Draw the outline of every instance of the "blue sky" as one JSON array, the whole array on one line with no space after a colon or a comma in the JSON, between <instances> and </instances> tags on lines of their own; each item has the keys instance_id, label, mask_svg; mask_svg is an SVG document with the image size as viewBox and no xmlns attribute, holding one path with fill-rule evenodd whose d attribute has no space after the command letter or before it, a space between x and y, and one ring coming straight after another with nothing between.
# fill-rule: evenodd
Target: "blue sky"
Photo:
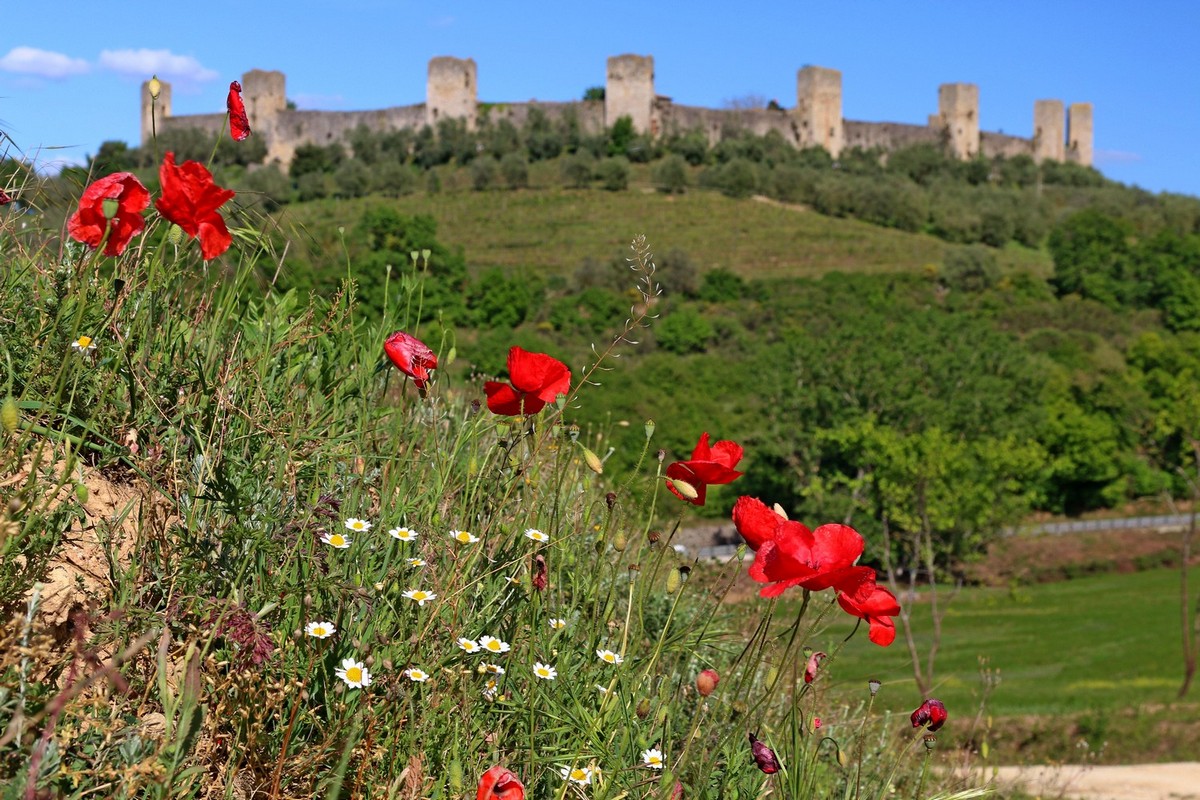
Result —
<instances>
[{"instance_id":1,"label":"blue sky","mask_svg":"<svg viewBox=\"0 0 1200 800\"><path fill-rule=\"evenodd\" d=\"M200 3L130 1L45 3L0 1L0 126L27 156L80 162L107 138L138 142L138 85L153 72L172 83L175 114L223 112L227 83L253 68L285 71L288 96L304 109L367 109L424 102L427 60L442 54L476 59L481 101L576 100L588 86L604 84L606 57L626 52L655 56L656 90L682 104L718 107L752 94L794 106L796 71L806 63L835 68L843 72L844 115L847 119L920 123L936 108L939 82L970 82L979 84L981 128L1029 137L1036 98L1094 103L1096 166L1109 177L1148 189L1200 195L1200 3L1051 0L859 2L626 2L585 3L437 2L212 0Z\"/></svg>"}]
</instances>

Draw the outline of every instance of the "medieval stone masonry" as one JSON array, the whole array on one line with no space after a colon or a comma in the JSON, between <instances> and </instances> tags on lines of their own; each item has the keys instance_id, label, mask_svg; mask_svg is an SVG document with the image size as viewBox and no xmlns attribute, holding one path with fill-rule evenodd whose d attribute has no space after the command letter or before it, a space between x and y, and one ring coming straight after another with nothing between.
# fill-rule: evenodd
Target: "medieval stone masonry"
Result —
<instances>
[{"instance_id":1,"label":"medieval stone masonry","mask_svg":"<svg viewBox=\"0 0 1200 800\"><path fill-rule=\"evenodd\" d=\"M434 126L443 119L460 119L472 130L484 119L507 119L520 127L534 107L553 120L571 112L586 133L599 133L627 115L636 131L654 136L701 129L714 144L729 130L747 130L760 135L774 130L797 148L820 146L836 157L846 148L881 148L887 151L919 143L940 145L959 158L1029 155L1036 160L1068 161L1090 166L1093 158L1093 111L1091 103L1072 103L1065 114L1062 100L1037 100L1034 104L1032 136L1025 138L979 130L980 89L976 84L950 83L939 86L937 113L929 115L927 125L846 120L842 116L842 75L838 70L808 65L798 71L796 104L793 109L778 108L721 110L675 104L670 98L655 93L653 56L623 55L608 58L604 101L480 103L477 96L477 67L474 60L440 56L429 61L425 103L368 111L303 111L288 109L283 72L251 70L242 77L245 104L253 131L267 143L267 159L288 166L298 145L344 142L359 124L376 131ZM154 132L193 127L216 131L224 124L225 114L172 115L170 85L163 82L157 100L151 99L148 81L141 88L141 141L146 144Z\"/></svg>"}]
</instances>

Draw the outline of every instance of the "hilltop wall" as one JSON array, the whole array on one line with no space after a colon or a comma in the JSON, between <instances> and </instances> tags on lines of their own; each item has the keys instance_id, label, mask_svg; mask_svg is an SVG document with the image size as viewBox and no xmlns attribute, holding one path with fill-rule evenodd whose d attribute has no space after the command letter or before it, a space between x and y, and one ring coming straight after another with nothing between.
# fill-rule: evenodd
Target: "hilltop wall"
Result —
<instances>
[{"instance_id":1,"label":"hilltop wall","mask_svg":"<svg viewBox=\"0 0 1200 800\"><path fill-rule=\"evenodd\" d=\"M712 145L736 130L761 135L774 131L796 148L822 146L836 158L845 148L878 148L887 151L922 143L938 145L957 158L1028 155L1038 160L1068 161L1090 166L1093 158L1093 109L1090 103L1072 103L1065 114L1060 100L1037 100L1034 104L1032 133L1028 138L984 131L979 128L980 87L966 83L942 84L938 91L938 108L925 125L845 120L842 116L842 74L836 70L808 65L797 72L797 99L794 108L716 109L675 104L670 98L655 93L653 56L622 55L608 58L604 100L554 102L480 103L477 94L477 66L473 60L439 56L429 62L425 102L370 111L301 111L287 108L285 75L276 71L251 70L242 77L243 95L252 130L267 143L267 159L288 166L299 144L347 143L349 135L360 124L376 132L399 129L417 130L445 119L462 119L470 130L487 121L507 120L520 128L536 108L552 121L573 115L585 135L603 132L623 116L631 117L635 130L655 137L695 130L703 131ZM151 99L148 81L141 86L141 143L148 143L152 131L196 127L215 132L224 124L224 114L172 115L170 84L161 83L157 100Z\"/></svg>"}]
</instances>

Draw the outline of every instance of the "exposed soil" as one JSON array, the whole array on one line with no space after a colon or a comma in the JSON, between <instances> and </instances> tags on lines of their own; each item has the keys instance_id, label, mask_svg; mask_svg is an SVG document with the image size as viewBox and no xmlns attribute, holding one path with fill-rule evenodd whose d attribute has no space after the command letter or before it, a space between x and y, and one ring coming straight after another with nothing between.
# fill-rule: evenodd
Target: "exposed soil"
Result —
<instances>
[{"instance_id":1,"label":"exposed soil","mask_svg":"<svg viewBox=\"0 0 1200 800\"><path fill-rule=\"evenodd\" d=\"M1032 796L1040 798L1079 798L1089 800L1200 800L1200 762L1109 766L1075 766L1001 767L995 771L995 782L1001 790L1017 788Z\"/></svg>"}]
</instances>

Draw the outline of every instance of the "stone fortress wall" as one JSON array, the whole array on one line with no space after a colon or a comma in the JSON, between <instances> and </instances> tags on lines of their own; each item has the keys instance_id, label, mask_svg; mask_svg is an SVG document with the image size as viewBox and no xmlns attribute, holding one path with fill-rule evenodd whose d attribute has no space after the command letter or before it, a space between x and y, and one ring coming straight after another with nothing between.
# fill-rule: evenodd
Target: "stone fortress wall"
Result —
<instances>
[{"instance_id":1,"label":"stone fortress wall","mask_svg":"<svg viewBox=\"0 0 1200 800\"><path fill-rule=\"evenodd\" d=\"M844 148L878 148L888 151L923 142L943 146L957 158L1028 155L1037 160L1067 161L1091 166L1093 155L1093 115L1091 103L1073 103L1065 110L1062 100L1037 100L1034 104L1032 136L1025 138L979 130L979 86L966 83L942 84L938 90L938 113L929 115L927 125L845 120L842 116L842 74L837 70L809 65L798 71L796 104L793 109L776 108L728 110L678 105L655 92L653 56L622 55L608 58L604 101L480 103L477 96L477 68L474 60L440 56L429 61L426 102L371 111L300 111L287 108L284 73L254 69L242 76L243 95L252 130L267 142L267 160L289 165L297 146L308 143L321 145L346 141L350 132L360 124L376 131L434 126L442 119L461 119L473 130L485 114L490 120L508 119L519 127L535 107L552 120L573 112L583 132L599 133L623 116L630 116L636 131L656 136L699 129L715 144L729 130L743 129L761 135L774 130L797 148L821 146L836 158ZM147 144L154 128L159 131L196 127L216 131L224 124L225 114L172 115L170 85L163 81L158 99L152 102L147 81L141 88L141 142Z\"/></svg>"}]
</instances>

